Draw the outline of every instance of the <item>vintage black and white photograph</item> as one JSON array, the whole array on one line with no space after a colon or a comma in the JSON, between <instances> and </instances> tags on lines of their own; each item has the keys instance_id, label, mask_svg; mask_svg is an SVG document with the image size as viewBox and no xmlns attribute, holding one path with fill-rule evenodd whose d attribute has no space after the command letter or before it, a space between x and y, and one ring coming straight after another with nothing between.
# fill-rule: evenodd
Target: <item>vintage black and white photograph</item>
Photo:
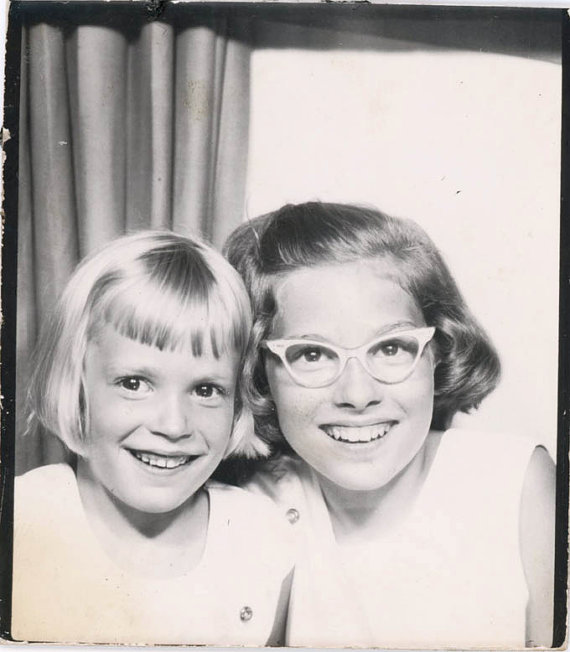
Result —
<instances>
[{"instance_id":1,"label":"vintage black and white photograph","mask_svg":"<svg viewBox=\"0 0 570 652\"><path fill-rule=\"evenodd\" d=\"M405 6L337 3L44 2L11 2L5 71L1 495L1 637L28 643L414 649L485 649L558 648L565 645L568 522L567 361L563 354L565 264L564 183L564 45L570 34L566 12L553 8Z\"/></svg>"}]
</instances>

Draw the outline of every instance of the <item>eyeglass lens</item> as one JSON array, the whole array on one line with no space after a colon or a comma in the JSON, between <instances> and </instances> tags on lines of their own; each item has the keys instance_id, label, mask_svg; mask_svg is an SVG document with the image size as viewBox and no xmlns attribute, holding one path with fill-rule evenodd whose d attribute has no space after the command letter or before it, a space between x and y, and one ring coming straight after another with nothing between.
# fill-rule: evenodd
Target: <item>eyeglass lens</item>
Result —
<instances>
[{"instance_id":1,"label":"eyeglass lens","mask_svg":"<svg viewBox=\"0 0 570 652\"><path fill-rule=\"evenodd\" d=\"M371 344L364 354L355 354L360 360L371 375L380 380L393 383L404 379L414 364L419 353L420 344L417 338L411 334L396 335L386 338L382 338ZM286 359L293 373L307 385L317 386L332 381L340 372L345 358L351 357L350 350L342 359L338 352L325 344L307 343L296 343L288 346L285 352Z\"/></svg>"}]
</instances>

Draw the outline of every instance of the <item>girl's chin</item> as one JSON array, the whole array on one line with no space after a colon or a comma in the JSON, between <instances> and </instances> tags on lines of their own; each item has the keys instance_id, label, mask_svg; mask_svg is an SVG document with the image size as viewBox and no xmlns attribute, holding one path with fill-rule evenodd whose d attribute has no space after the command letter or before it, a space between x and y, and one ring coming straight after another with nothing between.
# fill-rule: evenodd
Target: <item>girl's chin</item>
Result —
<instances>
[{"instance_id":1,"label":"girl's chin","mask_svg":"<svg viewBox=\"0 0 570 652\"><path fill-rule=\"evenodd\" d=\"M118 502L122 503L123 508L136 514L153 516L174 514L192 503L198 496L202 492L200 487L195 493L190 496L185 491L183 494L179 492L166 492L161 495L144 495L144 492L139 492L138 496L126 495L121 497L117 496Z\"/></svg>"},{"instance_id":2,"label":"girl's chin","mask_svg":"<svg viewBox=\"0 0 570 652\"><path fill-rule=\"evenodd\" d=\"M417 449L399 450L395 451L389 448L383 449L381 440L378 444L365 444L362 453L352 453L352 448L347 456L341 454L329 465L322 465L322 458L313 465L305 458L308 464L312 466L319 477L326 485L338 491L365 492L378 492L391 483L398 483L405 478L409 479L405 484L421 484L421 480L427 468L423 463L428 452L423 444ZM353 449L357 449L358 445L353 445ZM368 452L364 448L371 448Z\"/></svg>"},{"instance_id":3,"label":"girl's chin","mask_svg":"<svg viewBox=\"0 0 570 652\"><path fill-rule=\"evenodd\" d=\"M395 474L391 473L386 473L385 469L373 468L356 470L352 468L345 469L345 472L337 466L334 470L323 468L320 469L313 467L319 479L320 485L337 492L375 492L381 489L391 481Z\"/></svg>"}]
</instances>

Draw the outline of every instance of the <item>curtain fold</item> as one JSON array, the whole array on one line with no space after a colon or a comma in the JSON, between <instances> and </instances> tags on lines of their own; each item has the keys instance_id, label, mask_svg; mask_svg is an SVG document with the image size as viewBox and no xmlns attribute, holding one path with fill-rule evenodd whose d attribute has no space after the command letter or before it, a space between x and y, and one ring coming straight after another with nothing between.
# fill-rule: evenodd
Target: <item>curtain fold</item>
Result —
<instances>
[{"instance_id":1,"label":"curtain fold","mask_svg":"<svg viewBox=\"0 0 570 652\"><path fill-rule=\"evenodd\" d=\"M62 450L55 438L22 436L25 429L25 393L31 365L31 352L44 322L78 261L116 236L143 228L171 228L186 235L201 235L220 247L228 233L242 221L247 160L250 50L247 20L211 10L182 21L154 21L126 12L125 21L94 20L73 25L68 18L25 22L22 35L18 284L17 441L17 473L62 458Z\"/></svg>"},{"instance_id":2,"label":"curtain fold","mask_svg":"<svg viewBox=\"0 0 570 652\"><path fill-rule=\"evenodd\" d=\"M130 175L127 193L131 199L127 206L127 223L130 229L141 225L141 218L148 209L152 228L171 227L173 175L173 138L175 49L175 33L172 25L155 22L142 27L140 39L131 50L130 71L129 79L132 85L130 113L133 119L128 123L129 135L128 167L132 170L138 160L141 167L140 175Z\"/></svg>"}]
</instances>

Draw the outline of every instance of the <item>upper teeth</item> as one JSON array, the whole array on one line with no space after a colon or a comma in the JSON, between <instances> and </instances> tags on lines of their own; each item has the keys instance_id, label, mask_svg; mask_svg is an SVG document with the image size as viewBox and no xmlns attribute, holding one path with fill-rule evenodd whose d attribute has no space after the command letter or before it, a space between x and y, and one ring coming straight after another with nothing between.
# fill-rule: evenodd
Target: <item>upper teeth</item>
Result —
<instances>
[{"instance_id":1,"label":"upper teeth","mask_svg":"<svg viewBox=\"0 0 570 652\"><path fill-rule=\"evenodd\" d=\"M330 436L336 440L354 443L366 443L384 437L392 424L386 423L382 424L376 424L369 426L358 427L336 426L327 426L325 432Z\"/></svg>"},{"instance_id":2,"label":"upper teeth","mask_svg":"<svg viewBox=\"0 0 570 652\"><path fill-rule=\"evenodd\" d=\"M188 462L190 458L189 456L165 456L135 451L132 451L134 456L141 461L149 466L172 469L182 465Z\"/></svg>"}]
</instances>

